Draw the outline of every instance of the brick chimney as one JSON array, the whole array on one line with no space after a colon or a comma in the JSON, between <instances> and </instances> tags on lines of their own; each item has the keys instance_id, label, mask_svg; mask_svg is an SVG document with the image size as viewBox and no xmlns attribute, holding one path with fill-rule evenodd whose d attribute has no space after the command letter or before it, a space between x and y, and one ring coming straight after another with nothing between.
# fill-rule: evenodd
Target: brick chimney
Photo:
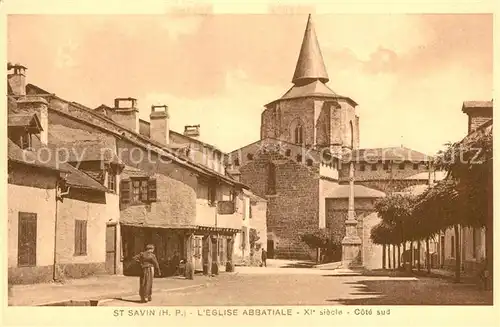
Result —
<instances>
[{"instance_id":1,"label":"brick chimney","mask_svg":"<svg viewBox=\"0 0 500 327\"><path fill-rule=\"evenodd\" d=\"M493 101L465 101L463 104L462 111L468 115L468 133L470 133L486 122L493 118Z\"/></svg>"},{"instance_id":2,"label":"brick chimney","mask_svg":"<svg viewBox=\"0 0 500 327\"><path fill-rule=\"evenodd\" d=\"M199 124L197 125L186 125L184 131L184 135L192 138L197 139L200 137L200 126Z\"/></svg>"},{"instance_id":3,"label":"brick chimney","mask_svg":"<svg viewBox=\"0 0 500 327\"><path fill-rule=\"evenodd\" d=\"M32 114L35 113L39 118L42 129L40 133L40 140L42 144L47 145L48 141L48 102L41 97L35 96L28 96L28 97L17 100L17 107L20 112Z\"/></svg>"},{"instance_id":4,"label":"brick chimney","mask_svg":"<svg viewBox=\"0 0 500 327\"><path fill-rule=\"evenodd\" d=\"M116 98L114 102L114 107L111 113L112 115L112 119L123 126L139 134L139 111L137 108L137 99L129 97L127 98Z\"/></svg>"},{"instance_id":5,"label":"brick chimney","mask_svg":"<svg viewBox=\"0 0 500 327\"><path fill-rule=\"evenodd\" d=\"M14 71L8 75L8 85L14 95L18 96L22 96L26 95L26 72L27 68L19 64L11 65L13 64L8 63L7 68L8 71L12 69Z\"/></svg>"},{"instance_id":6,"label":"brick chimney","mask_svg":"<svg viewBox=\"0 0 500 327\"><path fill-rule=\"evenodd\" d=\"M165 145L169 144L169 123L168 106L164 105L154 105L151 107L150 120L150 138L153 140Z\"/></svg>"}]
</instances>

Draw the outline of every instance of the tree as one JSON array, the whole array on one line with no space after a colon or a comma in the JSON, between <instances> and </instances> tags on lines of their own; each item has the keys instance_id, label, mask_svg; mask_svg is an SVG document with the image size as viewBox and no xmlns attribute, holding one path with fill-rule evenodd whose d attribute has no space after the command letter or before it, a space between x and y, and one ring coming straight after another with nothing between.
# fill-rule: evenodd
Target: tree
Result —
<instances>
[{"instance_id":1,"label":"tree","mask_svg":"<svg viewBox=\"0 0 500 327\"><path fill-rule=\"evenodd\" d=\"M343 236L339 229L319 229L314 231L302 234L300 237L301 241L308 245L312 249L319 250L325 250L328 256L332 257L336 254L340 253L341 247L341 243ZM320 262L320 257L316 259Z\"/></svg>"},{"instance_id":2,"label":"tree","mask_svg":"<svg viewBox=\"0 0 500 327\"><path fill-rule=\"evenodd\" d=\"M416 232L422 236L435 234L442 230L453 227L455 232L456 262L456 270L455 275L456 281L460 281L460 249L459 238L460 226L467 227L485 227L486 233L486 268L489 272L489 276L493 275L493 181L493 142L492 121L489 121L461 141L453 144L448 144L446 150L439 152L433 165L438 169L442 169L448 172L447 178L422 194L417 202L413 211L414 221L419 222L416 226Z\"/></svg>"}]
</instances>

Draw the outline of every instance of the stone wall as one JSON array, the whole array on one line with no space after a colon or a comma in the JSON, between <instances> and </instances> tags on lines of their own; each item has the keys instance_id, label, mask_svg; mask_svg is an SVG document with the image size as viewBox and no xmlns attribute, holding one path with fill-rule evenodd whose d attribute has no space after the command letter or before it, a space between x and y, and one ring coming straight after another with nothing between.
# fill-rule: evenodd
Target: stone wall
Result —
<instances>
[{"instance_id":1,"label":"stone wall","mask_svg":"<svg viewBox=\"0 0 500 327\"><path fill-rule=\"evenodd\" d=\"M261 154L240 168L242 182L248 185L255 194L267 199L267 230L275 235L274 246L276 258L309 258L314 257L314 253L300 240L300 234L319 228L319 169L318 165L308 166L286 159L265 154ZM276 194L267 194L269 179L269 165L271 161L275 166L275 176Z\"/></svg>"},{"instance_id":2,"label":"stone wall","mask_svg":"<svg viewBox=\"0 0 500 327\"><path fill-rule=\"evenodd\" d=\"M375 269L381 267L382 259L382 247L372 243L370 237L371 229L380 221L373 207L374 200L370 199L355 199L355 213L357 221L358 221L357 232L362 241L361 248L361 258L364 266L369 269ZM345 220L347 219L348 199L326 199L326 229L333 233L345 235Z\"/></svg>"},{"instance_id":3,"label":"stone wall","mask_svg":"<svg viewBox=\"0 0 500 327\"><path fill-rule=\"evenodd\" d=\"M11 165L9 169L9 181L7 193L8 213L8 277L9 283L26 283L43 282L52 280L52 270L54 262L55 219L56 213L56 174L23 165ZM37 218L36 253L36 266L22 267L18 265L18 238L19 212L35 213Z\"/></svg>"},{"instance_id":4,"label":"stone wall","mask_svg":"<svg viewBox=\"0 0 500 327\"><path fill-rule=\"evenodd\" d=\"M56 259L58 266L56 278L60 279L69 278L77 278L100 273L105 273L106 249L106 225L109 219L107 210L106 195L104 192L71 188L68 196L63 201L58 204L57 236L56 249ZM75 220L83 220L87 221L87 252L83 255L77 255L75 252Z\"/></svg>"}]
</instances>

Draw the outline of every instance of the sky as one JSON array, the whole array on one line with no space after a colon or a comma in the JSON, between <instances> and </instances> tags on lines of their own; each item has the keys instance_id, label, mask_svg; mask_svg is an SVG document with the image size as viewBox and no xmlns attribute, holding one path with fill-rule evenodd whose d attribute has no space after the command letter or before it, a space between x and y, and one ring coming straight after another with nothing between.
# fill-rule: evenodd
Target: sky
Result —
<instances>
[{"instance_id":1,"label":"sky","mask_svg":"<svg viewBox=\"0 0 500 327\"><path fill-rule=\"evenodd\" d=\"M264 105L282 96L290 87L308 15L188 15L9 15L7 57L10 62L26 65L28 82L66 99L94 108L102 104L112 105L114 98L131 96L138 99L141 118L148 120L151 105L166 104L169 108L171 129L182 132L185 125L201 124L201 140L215 145L225 151L231 151L260 139L260 120ZM488 14L420 15L317 14L313 16L316 32L330 79L328 86L338 94L352 98L359 104L356 110L360 118L360 148L403 146L433 155L446 143L460 140L467 133L467 116L461 112L462 101L471 100L492 100L493 89L493 18Z\"/></svg>"}]
</instances>

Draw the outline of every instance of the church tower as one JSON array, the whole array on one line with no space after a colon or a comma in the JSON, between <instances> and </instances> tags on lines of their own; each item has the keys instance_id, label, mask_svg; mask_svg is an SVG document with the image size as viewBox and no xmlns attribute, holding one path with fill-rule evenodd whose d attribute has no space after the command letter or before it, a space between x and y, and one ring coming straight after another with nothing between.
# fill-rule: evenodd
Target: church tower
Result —
<instances>
[{"instance_id":1,"label":"church tower","mask_svg":"<svg viewBox=\"0 0 500 327\"><path fill-rule=\"evenodd\" d=\"M319 149L327 147L333 152L340 152L343 148L356 149L359 145L359 118L355 113L356 102L350 98L336 94L325 84L330 80L325 66L312 19L309 15L300 51L292 81L293 85L282 97L266 105L261 117L261 139L272 138L308 147L313 147Z\"/></svg>"}]
</instances>

